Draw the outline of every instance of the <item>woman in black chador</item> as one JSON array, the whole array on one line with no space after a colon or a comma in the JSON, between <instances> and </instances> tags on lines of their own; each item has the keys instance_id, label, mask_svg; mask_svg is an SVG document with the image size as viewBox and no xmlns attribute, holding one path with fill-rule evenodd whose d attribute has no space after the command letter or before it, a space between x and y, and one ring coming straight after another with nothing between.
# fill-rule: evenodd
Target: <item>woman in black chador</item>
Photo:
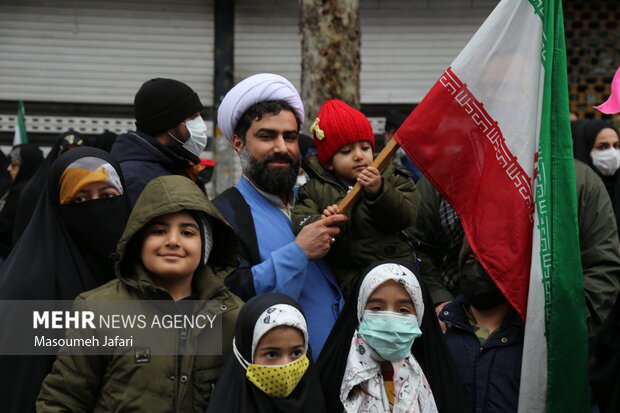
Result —
<instances>
[{"instance_id":1,"label":"woman in black chador","mask_svg":"<svg viewBox=\"0 0 620 413\"><path fill-rule=\"evenodd\" d=\"M13 228L18 208L19 201L24 188L37 171L43 159L42 153L38 146L31 144L22 144L14 147L8 157L8 165L7 169L12 181L9 187L0 198L0 258L5 259L9 254L11 250Z\"/></svg>"},{"instance_id":2,"label":"woman in black chador","mask_svg":"<svg viewBox=\"0 0 620 413\"><path fill-rule=\"evenodd\" d=\"M123 231L130 211L129 201L125 194L123 180L119 165L110 154L98 149L82 147L63 154L53 164L47 184L29 224L0 270L0 300L72 300L80 293L97 287L114 278L113 263L110 258ZM0 356L0 385L3 395L0 399L0 411L4 413L35 412L35 402L43 380L50 371L54 356ZM2 314L10 320L14 317L10 314Z\"/></svg>"}]
</instances>

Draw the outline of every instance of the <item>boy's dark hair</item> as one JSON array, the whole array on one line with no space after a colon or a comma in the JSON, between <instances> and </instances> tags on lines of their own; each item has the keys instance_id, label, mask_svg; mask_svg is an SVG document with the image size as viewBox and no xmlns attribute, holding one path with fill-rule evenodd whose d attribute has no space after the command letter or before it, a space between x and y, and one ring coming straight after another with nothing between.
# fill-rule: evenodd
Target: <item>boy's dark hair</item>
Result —
<instances>
[{"instance_id":1,"label":"boy's dark hair","mask_svg":"<svg viewBox=\"0 0 620 413\"><path fill-rule=\"evenodd\" d=\"M407 115L395 111L391 111L386 117L385 131L393 130L394 131L398 129L406 119Z\"/></svg>"},{"instance_id":2,"label":"boy's dark hair","mask_svg":"<svg viewBox=\"0 0 620 413\"><path fill-rule=\"evenodd\" d=\"M234 129L234 133L239 136L244 144L246 143L246 134L253 121L257 121L261 119L263 115L268 114L278 115L283 110L287 110L294 114L297 124L298 131L300 127L300 122L295 111L286 101L280 100L269 100L259 102L249 107L239 119Z\"/></svg>"}]
</instances>

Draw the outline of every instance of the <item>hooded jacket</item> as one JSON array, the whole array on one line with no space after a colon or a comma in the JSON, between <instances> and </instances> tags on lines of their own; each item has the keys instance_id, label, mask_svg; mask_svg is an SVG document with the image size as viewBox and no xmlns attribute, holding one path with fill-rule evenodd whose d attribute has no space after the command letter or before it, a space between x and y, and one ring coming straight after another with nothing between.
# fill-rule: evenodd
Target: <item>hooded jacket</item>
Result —
<instances>
[{"instance_id":1,"label":"hooded jacket","mask_svg":"<svg viewBox=\"0 0 620 413\"><path fill-rule=\"evenodd\" d=\"M150 181L160 176L171 175L184 175L185 171L193 165L189 161L178 155L152 137L142 132L132 132L118 136L113 145L111 153L118 160L125 178L126 189L132 205L134 205L141 192Z\"/></svg>"},{"instance_id":2,"label":"hooded jacket","mask_svg":"<svg viewBox=\"0 0 620 413\"><path fill-rule=\"evenodd\" d=\"M136 363L133 355L95 356L58 355L51 374L45 380L37 402L37 412L117 412L121 411L184 412L205 411L217 376L226 354L230 351L236 318L242 302L223 285L223 280L237 265L237 245L234 232L209 201L191 181L181 176L164 176L149 183L135 205L117 249L120 259L116 266L117 279L78 296L78 300L172 300L169 292L155 285L139 258L139 251L142 240L141 230L154 218L165 214L187 211L202 213L210 220L213 233L213 247L206 264L194 273L192 297L202 300L220 300L219 312L214 313L222 320L222 355L195 355L192 348L198 334L208 334L210 330L191 329L184 335L179 333L179 346L184 346L185 352L179 355L153 355L149 363Z\"/></svg>"},{"instance_id":3,"label":"hooded jacket","mask_svg":"<svg viewBox=\"0 0 620 413\"><path fill-rule=\"evenodd\" d=\"M349 215L349 219L340 233L327 256L327 260L336 276L345 297L349 296L356 279L362 270L373 262L381 260L400 260L414 264L413 243L408 241L404 230L415 223L420 197L417 189L409 173L392 162L382 172L382 186L378 195L374 198L362 197L354 207ZM298 234L302 227L320 219L323 211L327 206L339 203L345 196L349 189L332 174L320 166L316 161L311 164L314 169L313 178L299 190L299 199L292 213L293 231Z\"/></svg>"}]
</instances>

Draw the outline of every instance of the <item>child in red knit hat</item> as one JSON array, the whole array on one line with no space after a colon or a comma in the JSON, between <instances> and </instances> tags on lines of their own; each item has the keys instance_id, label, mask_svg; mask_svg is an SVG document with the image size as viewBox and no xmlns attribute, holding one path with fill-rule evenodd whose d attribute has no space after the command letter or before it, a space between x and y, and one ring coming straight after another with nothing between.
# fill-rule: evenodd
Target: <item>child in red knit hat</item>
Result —
<instances>
[{"instance_id":1,"label":"child in red knit hat","mask_svg":"<svg viewBox=\"0 0 620 413\"><path fill-rule=\"evenodd\" d=\"M391 162L381 174L376 168L370 166L373 160L374 136L371 125L365 115L341 101L334 99L324 103L310 130L318 152L318 163L312 163L315 177L299 190L299 199L292 213L293 229L297 234L302 227L319 219L339 212L337 205L356 182L361 184L365 194L352 209L347 223L333 244L327 258L346 299L361 271L370 264L378 260L401 260L414 263L413 245L403 231L414 224L420 199L419 194L409 172Z\"/></svg>"}]
</instances>

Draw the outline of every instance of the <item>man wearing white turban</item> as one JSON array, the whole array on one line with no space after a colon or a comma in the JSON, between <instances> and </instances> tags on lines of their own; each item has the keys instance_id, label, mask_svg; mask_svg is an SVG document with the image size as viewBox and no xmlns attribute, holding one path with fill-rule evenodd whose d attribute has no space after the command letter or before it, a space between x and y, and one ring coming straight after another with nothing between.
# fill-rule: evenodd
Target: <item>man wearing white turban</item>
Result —
<instances>
[{"instance_id":1,"label":"man wearing white turban","mask_svg":"<svg viewBox=\"0 0 620 413\"><path fill-rule=\"evenodd\" d=\"M342 215L335 215L306 226L296 237L292 232L290 215L296 196L293 188L300 168L298 134L304 115L303 103L295 87L282 76L264 73L252 76L237 84L224 98L218 110L218 125L241 160L243 175L238 184L219 195L213 202L237 232L241 247L241 268L227 279L225 284L245 301L255 295L270 292L284 293L299 302L308 320L310 346L313 350L313 357L317 357L343 305L343 300L335 278L327 264L322 259L328 252L340 226L347 218Z\"/></svg>"}]
</instances>

